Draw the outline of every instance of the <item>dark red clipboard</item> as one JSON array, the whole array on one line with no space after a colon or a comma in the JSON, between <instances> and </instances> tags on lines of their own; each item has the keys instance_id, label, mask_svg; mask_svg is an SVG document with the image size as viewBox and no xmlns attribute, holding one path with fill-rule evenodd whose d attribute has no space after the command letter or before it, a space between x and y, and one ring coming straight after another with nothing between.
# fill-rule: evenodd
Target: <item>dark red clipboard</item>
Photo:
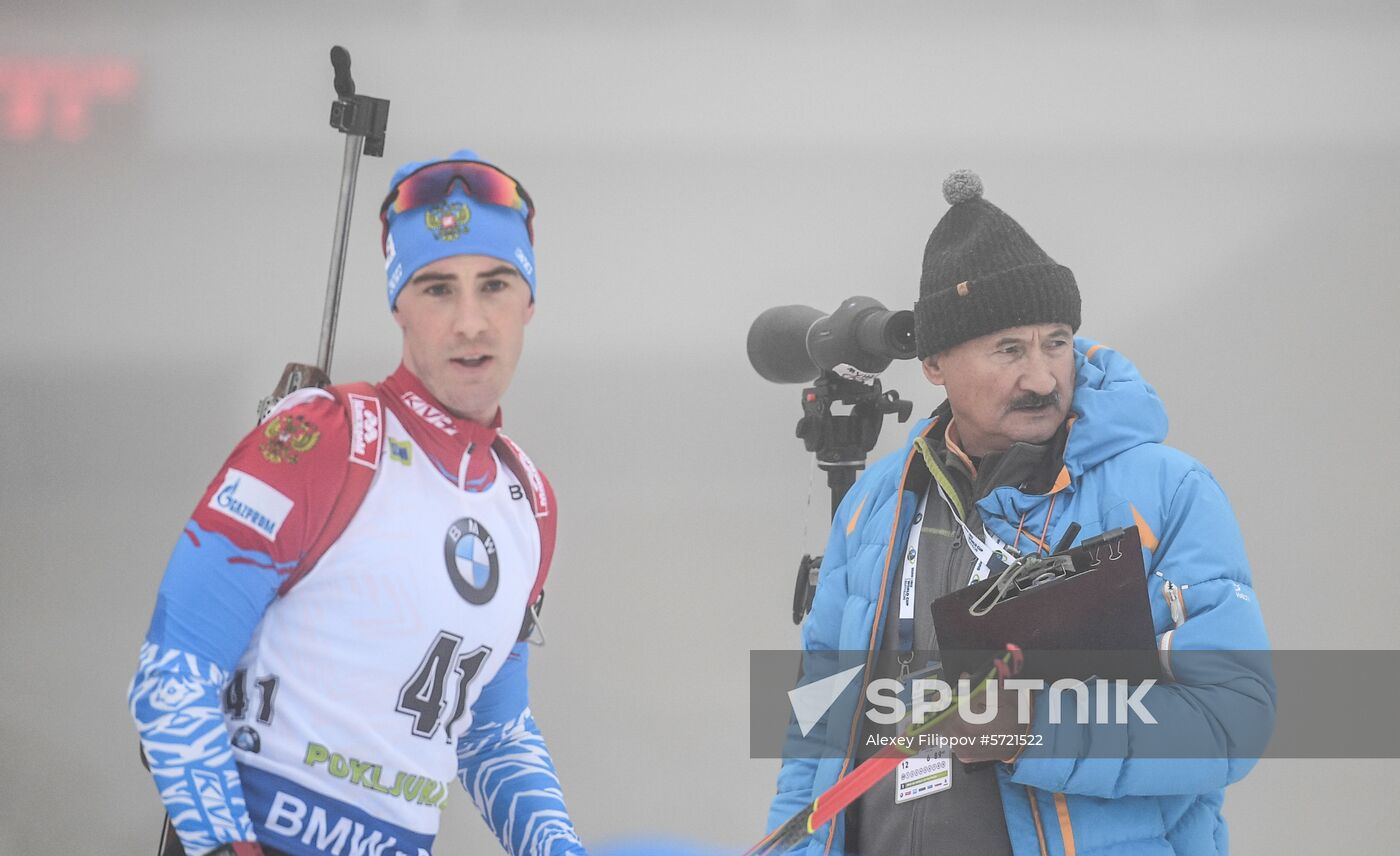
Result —
<instances>
[{"instance_id":1,"label":"dark red clipboard","mask_svg":"<svg viewBox=\"0 0 1400 856\"><path fill-rule=\"evenodd\" d=\"M1136 526L1108 531L1058 555L1071 560L1040 580L1021 580L1009 588L1005 597L984 615L973 615L968 611L1000 578L1000 574L935 600L931 606L944 674L955 677L987 661L989 653L1004 650L1007 643L1018 645L1026 652L1022 678L1051 681L1063 678L1125 679L1132 682L1162 678L1155 631L1148 599L1146 574L1138 530Z\"/></svg>"}]
</instances>

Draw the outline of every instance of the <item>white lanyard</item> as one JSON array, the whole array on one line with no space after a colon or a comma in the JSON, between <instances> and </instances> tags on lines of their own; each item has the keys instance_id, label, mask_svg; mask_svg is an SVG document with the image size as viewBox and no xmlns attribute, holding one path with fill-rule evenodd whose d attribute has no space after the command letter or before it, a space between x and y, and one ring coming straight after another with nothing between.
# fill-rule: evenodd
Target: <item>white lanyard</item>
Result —
<instances>
[{"instance_id":1,"label":"white lanyard","mask_svg":"<svg viewBox=\"0 0 1400 856\"><path fill-rule=\"evenodd\" d=\"M1006 544L983 527L983 534L980 538L968 527L940 485L936 487L960 527L967 542L977 558L969 584L985 580L993 569L999 571L1010 565L1015 559L1015 555Z\"/></svg>"},{"instance_id":2,"label":"white lanyard","mask_svg":"<svg viewBox=\"0 0 1400 856\"><path fill-rule=\"evenodd\" d=\"M906 546L901 583L899 603L899 617L901 624L901 637L905 635L902 622L909 621L911 627L909 634L912 638L912 624L915 609L914 598L916 582L916 570L919 540L929 494L926 492L921 500L911 524L906 542ZM901 639L901 645L906 651L912 648Z\"/></svg>"},{"instance_id":3,"label":"white lanyard","mask_svg":"<svg viewBox=\"0 0 1400 856\"><path fill-rule=\"evenodd\" d=\"M910 525L906 541L899 594L899 606L898 649L907 655L912 653L914 641L915 594L917 577L916 573L921 529L925 519L929 492L925 492ZM984 581L994 569L999 572L1015 560L1015 555L1005 543L984 528L982 537L977 537L965 523L941 487L935 485L961 529L977 560L968 584ZM900 662L907 668L908 664L904 658Z\"/></svg>"}]
</instances>

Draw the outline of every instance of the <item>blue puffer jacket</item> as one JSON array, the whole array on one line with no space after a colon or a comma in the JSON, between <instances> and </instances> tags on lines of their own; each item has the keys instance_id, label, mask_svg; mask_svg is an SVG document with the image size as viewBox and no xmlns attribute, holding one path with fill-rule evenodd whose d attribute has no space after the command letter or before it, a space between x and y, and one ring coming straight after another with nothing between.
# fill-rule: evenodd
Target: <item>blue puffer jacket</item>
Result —
<instances>
[{"instance_id":1,"label":"blue puffer jacket","mask_svg":"<svg viewBox=\"0 0 1400 856\"><path fill-rule=\"evenodd\" d=\"M1056 544L1072 521L1083 526L1080 540L1117 527L1140 526L1152 612L1161 650L1267 650L1268 643L1237 524L1223 491L1202 464L1162 444L1168 424L1160 399L1127 358L1093 342L1076 338L1076 384L1062 470L1050 493L1030 496L1011 486L997 488L977 503L986 527L1009 545L1021 537ZM1221 747L1199 759L1134 758L1135 740L1149 740L1141 723L1124 728L1122 757L1083 757L1091 725L1048 722L1048 704L1038 704L1033 729L1045 742L997 771L1007 826L1016 856L1120 854L1211 854L1228 852L1226 825L1220 813L1224 787L1246 775L1255 758L1233 757L1242 718L1255 736L1272 730L1275 690L1266 664L1250 669L1231 658L1229 667L1175 675L1177 682L1160 682L1143 696L1144 705L1175 732ZM915 427L905 448L873 465L847 494L834 519L812 610L801 630L805 650L878 651L890 589L918 497L903 487L909 466L923 466L912 440L934 427L930 419ZM770 829L801 809L851 768L854 717L871 669L868 658L864 677L843 694L816 729L833 728L826 745L845 746L845 757L789 758L783 764L769 818ZM819 829L798 852L811 856L844 854L844 816Z\"/></svg>"}]
</instances>

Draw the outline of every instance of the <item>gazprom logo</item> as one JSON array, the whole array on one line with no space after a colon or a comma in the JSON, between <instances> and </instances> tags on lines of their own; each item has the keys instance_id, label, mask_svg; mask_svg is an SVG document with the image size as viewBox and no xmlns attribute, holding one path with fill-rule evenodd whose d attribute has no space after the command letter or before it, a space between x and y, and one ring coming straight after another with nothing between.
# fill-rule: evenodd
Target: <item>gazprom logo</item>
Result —
<instances>
[{"instance_id":1,"label":"gazprom logo","mask_svg":"<svg viewBox=\"0 0 1400 856\"><path fill-rule=\"evenodd\" d=\"M263 481L231 466L226 472L222 484L210 499L206 506L248 527L271 541L275 541L280 528L294 504L292 500Z\"/></svg>"}]
</instances>

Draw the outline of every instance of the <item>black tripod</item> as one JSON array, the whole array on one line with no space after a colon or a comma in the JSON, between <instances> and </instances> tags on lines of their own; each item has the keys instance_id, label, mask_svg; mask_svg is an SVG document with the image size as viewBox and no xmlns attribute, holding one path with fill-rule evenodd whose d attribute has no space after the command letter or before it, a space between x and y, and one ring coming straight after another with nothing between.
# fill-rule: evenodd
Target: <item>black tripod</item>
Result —
<instances>
[{"instance_id":1,"label":"black tripod","mask_svg":"<svg viewBox=\"0 0 1400 856\"><path fill-rule=\"evenodd\" d=\"M879 378L871 377L867 380L845 378L827 369L802 394L803 417L797 423L796 436L804 441L807 450L816 454L818 466L827 472L827 480L831 493L831 515L833 519L840 503L856 479L858 471L865 467L867 455L876 445L885 415L895 413L900 424L907 421L912 411L912 403L901 399L896 391L883 392ZM799 625L811 607L822 557L805 554L799 566L793 601L793 622ZM852 406L846 414L832 414L831 409L836 402Z\"/></svg>"}]
</instances>

